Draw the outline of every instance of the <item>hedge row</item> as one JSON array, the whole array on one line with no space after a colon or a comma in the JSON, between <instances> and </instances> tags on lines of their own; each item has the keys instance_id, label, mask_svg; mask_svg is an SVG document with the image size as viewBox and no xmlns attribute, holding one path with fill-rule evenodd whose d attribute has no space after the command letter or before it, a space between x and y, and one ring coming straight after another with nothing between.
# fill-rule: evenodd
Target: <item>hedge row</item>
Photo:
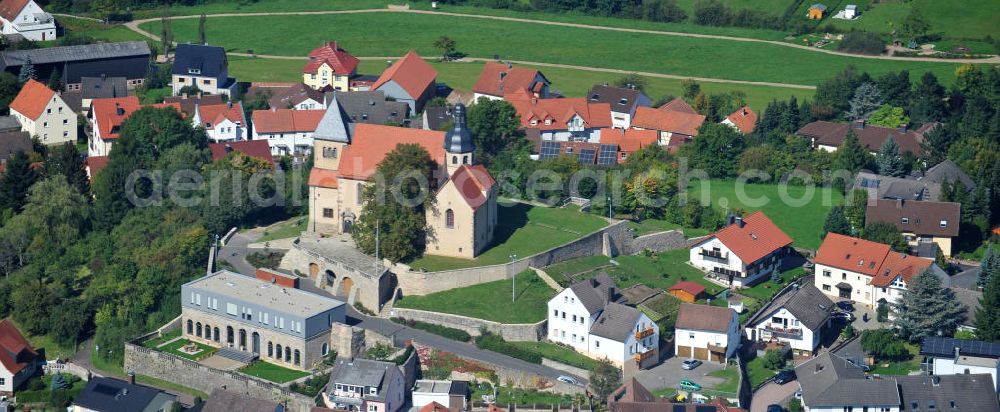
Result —
<instances>
[{"instance_id":1,"label":"hedge row","mask_svg":"<svg viewBox=\"0 0 1000 412\"><path fill-rule=\"evenodd\" d=\"M542 356L540 353L509 344L500 336L487 332L485 332L475 340L477 347L520 359L531 363L542 364Z\"/></svg>"},{"instance_id":2,"label":"hedge row","mask_svg":"<svg viewBox=\"0 0 1000 412\"><path fill-rule=\"evenodd\" d=\"M430 323L402 318L397 317L395 318L391 318L392 321L398 323L414 328L426 331L446 338L463 342L469 342L472 338L470 334L462 330Z\"/></svg>"}]
</instances>

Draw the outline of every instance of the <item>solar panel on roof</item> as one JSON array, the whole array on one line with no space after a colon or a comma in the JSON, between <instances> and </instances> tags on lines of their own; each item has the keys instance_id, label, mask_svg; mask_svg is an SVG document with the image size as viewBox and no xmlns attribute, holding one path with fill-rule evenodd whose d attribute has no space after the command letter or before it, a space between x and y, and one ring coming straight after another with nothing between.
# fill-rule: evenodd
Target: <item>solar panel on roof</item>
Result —
<instances>
[{"instance_id":1,"label":"solar panel on roof","mask_svg":"<svg viewBox=\"0 0 1000 412\"><path fill-rule=\"evenodd\" d=\"M611 144L600 144L600 150L597 162L598 165L604 165L608 166L616 164L617 149L617 145Z\"/></svg>"},{"instance_id":2,"label":"solar panel on roof","mask_svg":"<svg viewBox=\"0 0 1000 412\"><path fill-rule=\"evenodd\" d=\"M579 158L580 163L587 164L594 164L596 153L595 149L582 149L579 154L578 160Z\"/></svg>"},{"instance_id":3,"label":"solar panel on roof","mask_svg":"<svg viewBox=\"0 0 1000 412\"><path fill-rule=\"evenodd\" d=\"M686 409L686 405L673 405L672 411L675 412L685 412L687 408Z\"/></svg>"},{"instance_id":4,"label":"solar panel on roof","mask_svg":"<svg viewBox=\"0 0 1000 412\"><path fill-rule=\"evenodd\" d=\"M98 384L94 387L93 391L105 395L110 396L114 396L118 394L120 390L118 388L102 384Z\"/></svg>"},{"instance_id":5,"label":"solar panel on roof","mask_svg":"<svg viewBox=\"0 0 1000 412\"><path fill-rule=\"evenodd\" d=\"M715 406L703 405L699 405L701 406L696 406L695 411L696 412L716 412L717 408Z\"/></svg>"},{"instance_id":6,"label":"solar panel on roof","mask_svg":"<svg viewBox=\"0 0 1000 412\"><path fill-rule=\"evenodd\" d=\"M549 141L544 141L546 142L542 142L540 150L540 159L543 160L555 158L559 156L561 148L561 143Z\"/></svg>"}]
</instances>

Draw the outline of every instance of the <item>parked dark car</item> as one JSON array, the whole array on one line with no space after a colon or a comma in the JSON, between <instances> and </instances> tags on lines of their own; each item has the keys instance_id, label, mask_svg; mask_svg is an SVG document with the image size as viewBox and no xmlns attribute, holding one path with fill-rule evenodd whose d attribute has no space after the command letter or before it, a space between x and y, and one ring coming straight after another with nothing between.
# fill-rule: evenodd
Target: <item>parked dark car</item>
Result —
<instances>
[{"instance_id":1,"label":"parked dark car","mask_svg":"<svg viewBox=\"0 0 1000 412\"><path fill-rule=\"evenodd\" d=\"M853 302L845 301L839 301L836 303L836 307L842 311L849 312L854 312L855 309L852 303Z\"/></svg>"},{"instance_id":2,"label":"parked dark car","mask_svg":"<svg viewBox=\"0 0 1000 412\"><path fill-rule=\"evenodd\" d=\"M849 323L855 321L855 316L848 312L836 312L831 315L831 319L836 322L845 323Z\"/></svg>"},{"instance_id":3,"label":"parked dark car","mask_svg":"<svg viewBox=\"0 0 1000 412\"><path fill-rule=\"evenodd\" d=\"M783 370L777 373L774 378L774 382L780 385L790 382L796 379L795 371L791 370Z\"/></svg>"},{"instance_id":4,"label":"parked dark car","mask_svg":"<svg viewBox=\"0 0 1000 412\"><path fill-rule=\"evenodd\" d=\"M767 406L767 408L766 412L784 412L785 410L780 405L772 404Z\"/></svg>"}]
</instances>

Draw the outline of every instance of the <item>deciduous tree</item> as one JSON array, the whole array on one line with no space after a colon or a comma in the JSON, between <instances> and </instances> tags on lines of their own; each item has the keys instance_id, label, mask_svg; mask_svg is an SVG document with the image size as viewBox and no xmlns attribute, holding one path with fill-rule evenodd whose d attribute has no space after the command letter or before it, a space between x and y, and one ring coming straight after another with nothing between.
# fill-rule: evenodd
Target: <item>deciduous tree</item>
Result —
<instances>
[{"instance_id":1,"label":"deciduous tree","mask_svg":"<svg viewBox=\"0 0 1000 412\"><path fill-rule=\"evenodd\" d=\"M591 388L596 396L600 399L605 399L616 389L622 385L622 378L620 369L614 365L607 359L597 360L595 367L590 372L589 380Z\"/></svg>"}]
</instances>

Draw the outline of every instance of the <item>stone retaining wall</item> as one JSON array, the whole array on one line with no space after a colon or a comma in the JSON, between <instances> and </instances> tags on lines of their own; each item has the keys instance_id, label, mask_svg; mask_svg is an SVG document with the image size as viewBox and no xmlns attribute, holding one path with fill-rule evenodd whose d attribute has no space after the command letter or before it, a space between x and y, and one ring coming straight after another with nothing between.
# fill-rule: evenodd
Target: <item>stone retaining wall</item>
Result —
<instances>
[{"instance_id":1,"label":"stone retaining wall","mask_svg":"<svg viewBox=\"0 0 1000 412\"><path fill-rule=\"evenodd\" d=\"M578 367L573 366L543 357L542 360L542 365L548 367L565 372L576 376L583 377L589 377L589 371Z\"/></svg>"},{"instance_id":2,"label":"stone retaining wall","mask_svg":"<svg viewBox=\"0 0 1000 412\"><path fill-rule=\"evenodd\" d=\"M539 390L568 394L585 393L585 388L581 386L572 385L552 379L543 377L530 372L510 368L476 359L466 358L456 353L452 353L455 356L477 364L494 371L502 384L511 383L516 387L523 388L538 388L540 385L545 387ZM426 346L414 341L415 348ZM453 372L451 377L456 378L457 372ZM462 378L469 379L474 377L466 375Z\"/></svg>"},{"instance_id":3,"label":"stone retaining wall","mask_svg":"<svg viewBox=\"0 0 1000 412\"><path fill-rule=\"evenodd\" d=\"M489 331L502 337L508 341L537 341L547 333L546 320L531 324L505 324L492 321L452 314L395 307L391 311L390 316L425 322L462 330L474 336L479 334L480 327L484 327Z\"/></svg>"},{"instance_id":4,"label":"stone retaining wall","mask_svg":"<svg viewBox=\"0 0 1000 412\"><path fill-rule=\"evenodd\" d=\"M688 243L682 231L676 230L653 233L637 237L632 240L632 253L639 253L645 250L649 250L653 252L659 252L678 249L686 247Z\"/></svg>"},{"instance_id":5,"label":"stone retaining wall","mask_svg":"<svg viewBox=\"0 0 1000 412\"><path fill-rule=\"evenodd\" d=\"M157 351L128 342L125 344L124 361L124 370L171 382L210 394L215 388L223 388L227 390L245 394L249 396L281 403L287 402L288 411L307 412L316 404L313 398L291 391L285 386L234 372L215 369L187 359Z\"/></svg>"}]
</instances>

